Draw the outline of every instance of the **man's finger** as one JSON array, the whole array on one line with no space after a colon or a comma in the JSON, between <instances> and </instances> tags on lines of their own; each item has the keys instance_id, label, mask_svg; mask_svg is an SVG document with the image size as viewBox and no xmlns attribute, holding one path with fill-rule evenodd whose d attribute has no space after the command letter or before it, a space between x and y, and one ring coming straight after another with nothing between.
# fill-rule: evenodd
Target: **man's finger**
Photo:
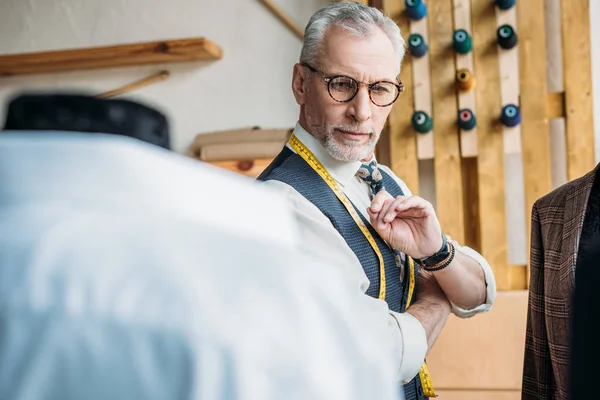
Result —
<instances>
[{"instance_id":1,"label":"man's finger","mask_svg":"<svg viewBox=\"0 0 600 400\"><path fill-rule=\"evenodd\" d=\"M413 196L406 198L406 200L402 202L401 203L397 209L398 213L399 212L405 211L412 208L417 208L426 209L431 205L426 200L420 197L416 196Z\"/></svg>"},{"instance_id":2,"label":"man's finger","mask_svg":"<svg viewBox=\"0 0 600 400\"><path fill-rule=\"evenodd\" d=\"M384 203L379 213L378 220L381 223L386 223L385 218L389 211L395 209L395 204L399 201L390 196Z\"/></svg>"},{"instance_id":3,"label":"man's finger","mask_svg":"<svg viewBox=\"0 0 600 400\"><path fill-rule=\"evenodd\" d=\"M373 199L370 206L370 210L374 213L380 213L386 201L389 202L394 199L393 198L387 191L383 190L381 190Z\"/></svg>"},{"instance_id":4,"label":"man's finger","mask_svg":"<svg viewBox=\"0 0 600 400\"><path fill-rule=\"evenodd\" d=\"M390 203L390 206L386 209L386 213L381 217L382 221L388 223L392 222L397 215L400 210L402 210L401 205L410 199L409 197L398 196L394 201Z\"/></svg>"}]
</instances>

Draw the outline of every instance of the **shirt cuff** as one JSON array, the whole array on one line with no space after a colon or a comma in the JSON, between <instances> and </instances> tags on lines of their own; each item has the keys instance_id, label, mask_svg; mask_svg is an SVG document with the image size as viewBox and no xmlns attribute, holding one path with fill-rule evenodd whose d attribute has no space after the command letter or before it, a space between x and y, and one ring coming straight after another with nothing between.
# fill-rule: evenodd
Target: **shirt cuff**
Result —
<instances>
[{"instance_id":1,"label":"shirt cuff","mask_svg":"<svg viewBox=\"0 0 600 400\"><path fill-rule=\"evenodd\" d=\"M399 379L403 384L407 383L417 375L425 359L428 348L426 333L421 323L413 315L406 313L402 313L390 312L397 322L401 334L402 352L402 360L398 372Z\"/></svg>"},{"instance_id":2,"label":"shirt cuff","mask_svg":"<svg viewBox=\"0 0 600 400\"><path fill-rule=\"evenodd\" d=\"M494 302L496 293L496 284L493 272L489 264L482 255L469 247L460 245L449 237L447 241L451 241L457 251L464 255L473 259L479 263L483 271L486 284L486 301L482 304L475 308L468 310L463 309L451 303L453 314L460 318L469 318L479 313L488 312L491 308Z\"/></svg>"}]
</instances>

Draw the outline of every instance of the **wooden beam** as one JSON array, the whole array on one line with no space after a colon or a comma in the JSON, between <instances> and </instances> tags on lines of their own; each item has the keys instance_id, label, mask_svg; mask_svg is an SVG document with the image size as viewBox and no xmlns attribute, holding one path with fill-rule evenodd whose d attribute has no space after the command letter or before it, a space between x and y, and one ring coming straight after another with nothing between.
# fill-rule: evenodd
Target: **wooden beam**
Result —
<instances>
[{"instance_id":1,"label":"wooden beam","mask_svg":"<svg viewBox=\"0 0 600 400\"><path fill-rule=\"evenodd\" d=\"M464 244L463 193L459 130L457 124L458 107L455 86L455 78L456 72L454 63L448 61L452 59L453 21L451 17L453 12L453 5L452 0L439 0L429 3L429 53L431 69L432 117L435 122L434 139L434 161L436 193L436 211L443 230L454 239Z\"/></svg>"},{"instance_id":2,"label":"wooden beam","mask_svg":"<svg viewBox=\"0 0 600 400\"><path fill-rule=\"evenodd\" d=\"M454 12L454 30L464 29L467 32L472 33L471 15L470 0L453 0ZM477 157L477 128L476 126L470 130L460 130L460 145L462 157ZM458 107L461 109L471 109L476 117L476 101L475 90L471 89L470 91L458 91ZM473 74L475 82L477 78L474 73L473 56L473 51L466 54L455 53L454 57L457 71L465 68Z\"/></svg>"},{"instance_id":3,"label":"wooden beam","mask_svg":"<svg viewBox=\"0 0 600 400\"><path fill-rule=\"evenodd\" d=\"M302 40L304 36L304 31L292 20L290 16L286 13L275 3L271 0L260 0L271 12L299 38Z\"/></svg>"},{"instance_id":4,"label":"wooden beam","mask_svg":"<svg viewBox=\"0 0 600 400\"><path fill-rule=\"evenodd\" d=\"M529 265L512 265L508 267L509 273L510 287L512 291L519 290L525 290L528 288L529 280Z\"/></svg>"},{"instance_id":5,"label":"wooden beam","mask_svg":"<svg viewBox=\"0 0 600 400\"><path fill-rule=\"evenodd\" d=\"M548 121L548 106L550 97L547 93L547 78L544 7L544 0L529 0L517 2L517 12L519 31L520 79L520 105L522 118L521 127L521 142L525 190L525 209L528 244L530 239L531 212L533 205L537 199L550 192L552 188L550 149L550 137ZM511 283L511 289L515 290L524 287L512 287L513 283L524 286L520 281Z\"/></svg>"},{"instance_id":6,"label":"wooden beam","mask_svg":"<svg viewBox=\"0 0 600 400\"><path fill-rule=\"evenodd\" d=\"M549 92L547 95L547 115L548 119L561 118L565 118L565 96L564 92Z\"/></svg>"},{"instance_id":7,"label":"wooden beam","mask_svg":"<svg viewBox=\"0 0 600 400\"><path fill-rule=\"evenodd\" d=\"M414 108L415 111L423 111L432 117L432 102L431 73L430 52L419 58L411 58L412 68ZM430 132L417 134L417 154L419 160L428 160L434 158L434 132L436 129L437 124L434 120L433 128ZM429 43L428 23L429 15L427 15L419 21L409 19L410 33L416 33L421 35L425 43ZM406 36L409 37L408 30Z\"/></svg>"},{"instance_id":8,"label":"wooden beam","mask_svg":"<svg viewBox=\"0 0 600 400\"><path fill-rule=\"evenodd\" d=\"M382 0L370 0L369 2L368 0L368 5L375 8L382 10L384 10L384 1ZM364 1L363 4L366 4Z\"/></svg>"},{"instance_id":9,"label":"wooden beam","mask_svg":"<svg viewBox=\"0 0 600 400\"><path fill-rule=\"evenodd\" d=\"M504 157L502 128L498 120L501 112L500 79L496 33L497 25L495 10L495 2L489 1L471 0L473 36L474 67L478 78L476 87L478 131L478 169L481 242L481 252L494 270L498 290L509 290L510 286L508 265Z\"/></svg>"},{"instance_id":10,"label":"wooden beam","mask_svg":"<svg viewBox=\"0 0 600 400\"><path fill-rule=\"evenodd\" d=\"M209 163L223 169L224 169L254 178L257 178L267 166L271 163L273 159L254 159L256 160L215 161Z\"/></svg>"},{"instance_id":11,"label":"wooden beam","mask_svg":"<svg viewBox=\"0 0 600 400\"><path fill-rule=\"evenodd\" d=\"M519 105L519 46L508 49L498 48L498 59L500 71L500 84L501 102L503 106L510 104ZM504 151L506 155L515 154L521 154L521 125L517 125L513 127L502 126L504 145ZM496 7L497 26L509 25L520 32L520 27L517 23L516 7L512 7L506 11ZM509 176L506 180L510 180Z\"/></svg>"},{"instance_id":12,"label":"wooden beam","mask_svg":"<svg viewBox=\"0 0 600 400\"><path fill-rule=\"evenodd\" d=\"M464 215L465 237L464 244L481 253L481 233L479 211L479 190L477 157L463 157L461 162L462 170L463 193Z\"/></svg>"},{"instance_id":13,"label":"wooden beam","mask_svg":"<svg viewBox=\"0 0 600 400\"><path fill-rule=\"evenodd\" d=\"M561 5L561 12L563 69L566 111L567 174L568 180L576 179L593 169L595 162L592 87L590 32L589 0L562 0Z\"/></svg>"},{"instance_id":14,"label":"wooden beam","mask_svg":"<svg viewBox=\"0 0 600 400\"><path fill-rule=\"evenodd\" d=\"M411 117L414 110L413 98L412 63L408 52L402 66L400 77L406 88L405 92L401 93L398 99L394 104L388 120L390 168L403 180L414 194L419 194L419 174L417 154L417 141L416 134L411 125ZM405 7L404 2L396 0L383 0L383 10L394 19L399 26L403 35L407 38L409 30L409 23L407 18L402 15Z\"/></svg>"},{"instance_id":15,"label":"wooden beam","mask_svg":"<svg viewBox=\"0 0 600 400\"><path fill-rule=\"evenodd\" d=\"M32 74L127 66L200 60L214 60L222 58L222 52L219 46L204 38L189 38L187 39L171 40L119 45L33 53L6 55L0 56L0 76Z\"/></svg>"},{"instance_id":16,"label":"wooden beam","mask_svg":"<svg viewBox=\"0 0 600 400\"><path fill-rule=\"evenodd\" d=\"M113 90L102 93L96 96L102 98L109 98L113 97L133 91L152 84L163 80L167 79L170 75L169 71L164 70L157 73L132 83Z\"/></svg>"}]
</instances>

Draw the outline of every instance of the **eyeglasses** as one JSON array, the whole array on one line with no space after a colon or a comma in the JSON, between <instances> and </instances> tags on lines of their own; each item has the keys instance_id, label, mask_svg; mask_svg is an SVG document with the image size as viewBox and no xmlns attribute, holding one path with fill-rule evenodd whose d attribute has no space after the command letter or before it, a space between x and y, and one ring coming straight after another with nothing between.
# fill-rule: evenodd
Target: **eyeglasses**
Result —
<instances>
[{"instance_id":1,"label":"eyeglasses","mask_svg":"<svg viewBox=\"0 0 600 400\"><path fill-rule=\"evenodd\" d=\"M301 64L314 73L320 74L328 88L329 95L337 102L348 102L352 100L358 92L361 85L367 85L369 96L372 103L380 107L384 107L389 106L395 102L400 93L404 91L404 85L398 80L398 84L387 81L380 81L369 84L369 83L360 82L353 78L344 75L326 76L321 72L306 63Z\"/></svg>"}]
</instances>

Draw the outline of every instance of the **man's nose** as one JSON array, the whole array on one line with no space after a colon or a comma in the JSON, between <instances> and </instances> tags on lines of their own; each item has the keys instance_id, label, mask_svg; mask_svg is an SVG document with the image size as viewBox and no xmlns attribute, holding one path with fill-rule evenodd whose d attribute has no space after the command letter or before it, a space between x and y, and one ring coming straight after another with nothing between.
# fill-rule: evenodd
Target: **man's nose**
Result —
<instances>
[{"instance_id":1,"label":"man's nose","mask_svg":"<svg viewBox=\"0 0 600 400\"><path fill-rule=\"evenodd\" d=\"M361 85L355 97L351 100L349 110L348 108L349 116L358 121L363 122L369 120L371 117L371 105L372 105L367 86Z\"/></svg>"}]
</instances>

